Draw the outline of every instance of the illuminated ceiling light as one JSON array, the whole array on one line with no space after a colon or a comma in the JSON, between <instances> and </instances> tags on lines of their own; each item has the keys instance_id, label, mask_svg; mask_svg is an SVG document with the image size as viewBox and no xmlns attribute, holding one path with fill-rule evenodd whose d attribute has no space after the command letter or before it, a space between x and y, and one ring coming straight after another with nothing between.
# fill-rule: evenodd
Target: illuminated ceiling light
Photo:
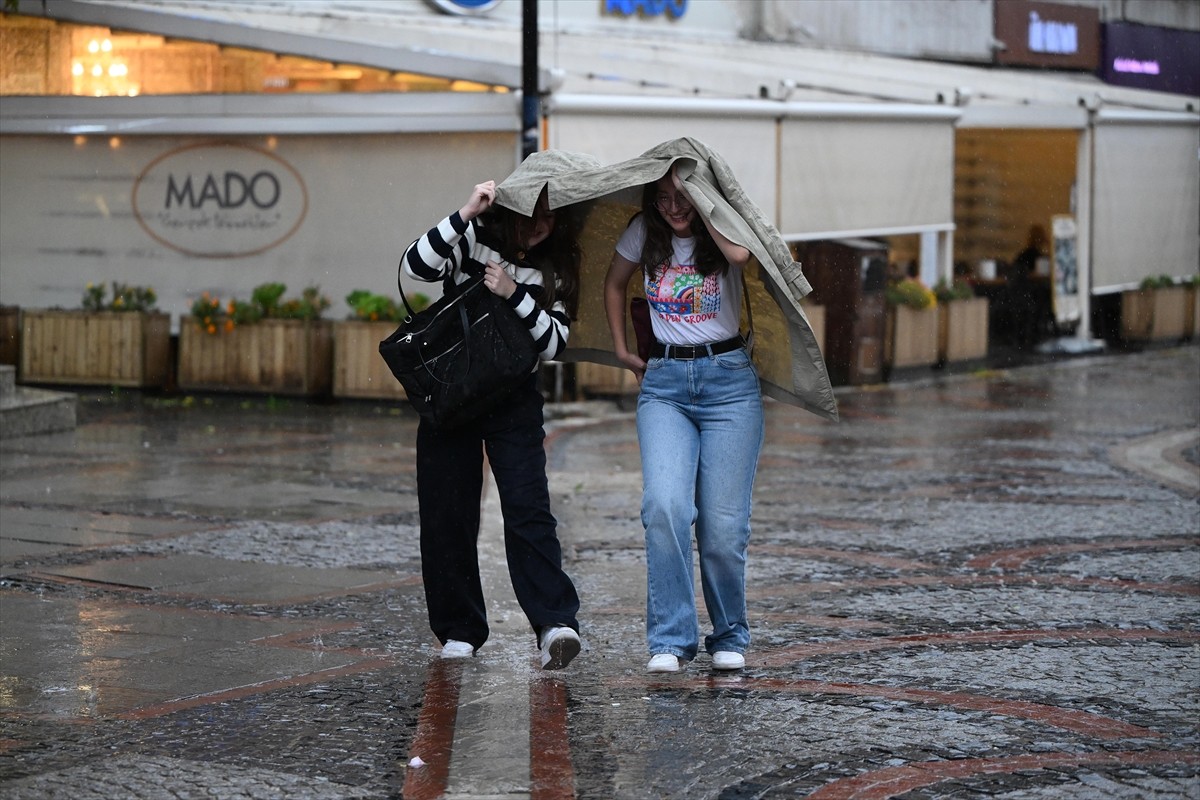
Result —
<instances>
[{"instance_id":1,"label":"illuminated ceiling light","mask_svg":"<svg viewBox=\"0 0 1200 800\"><path fill-rule=\"evenodd\" d=\"M122 143L120 137L115 136L110 138L109 143L110 148L115 149L120 148Z\"/></svg>"},{"instance_id":2,"label":"illuminated ceiling light","mask_svg":"<svg viewBox=\"0 0 1200 800\"><path fill-rule=\"evenodd\" d=\"M100 49L104 52L111 52L113 46L111 40L106 38L103 41L100 46Z\"/></svg>"},{"instance_id":3,"label":"illuminated ceiling light","mask_svg":"<svg viewBox=\"0 0 1200 800\"><path fill-rule=\"evenodd\" d=\"M125 77L128 73L128 66L122 63L115 63L109 66L108 74L113 77Z\"/></svg>"},{"instance_id":4,"label":"illuminated ceiling light","mask_svg":"<svg viewBox=\"0 0 1200 800\"><path fill-rule=\"evenodd\" d=\"M84 146L87 141L87 137L82 135L76 135L73 140L75 145L78 147Z\"/></svg>"},{"instance_id":5,"label":"illuminated ceiling light","mask_svg":"<svg viewBox=\"0 0 1200 800\"><path fill-rule=\"evenodd\" d=\"M95 53L99 52L100 46L98 40L92 39L88 44L87 48L90 53Z\"/></svg>"},{"instance_id":6,"label":"illuminated ceiling light","mask_svg":"<svg viewBox=\"0 0 1200 800\"><path fill-rule=\"evenodd\" d=\"M75 76L82 76L84 72L84 68L81 62L75 61L72 66L72 74Z\"/></svg>"},{"instance_id":7,"label":"illuminated ceiling light","mask_svg":"<svg viewBox=\"0 0 1200 800\"><path fill-rule=\"evenodd\" d=\"M103 74L103 68L98 63L92 67L91 74L95 77L101 77Z\"/></svg>"}]
</instances>

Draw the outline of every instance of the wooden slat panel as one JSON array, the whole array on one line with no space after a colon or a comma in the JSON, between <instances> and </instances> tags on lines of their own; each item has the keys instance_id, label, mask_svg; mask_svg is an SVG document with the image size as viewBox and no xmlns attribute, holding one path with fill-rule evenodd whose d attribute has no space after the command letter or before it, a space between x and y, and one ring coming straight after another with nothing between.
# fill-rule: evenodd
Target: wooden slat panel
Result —
<instances>
[{"instance_id":1,"label":"wooden slat panel","mask_svg":"<svg viewBox=\"0 0 1200 800\"><path fill-rule=\"evenodd\" d=\"M978 359L986 356L988 347L988 298L970 298L972 299L955 300L938 306L939 318L939 342L938 347L939 359L949 362Z\"/></svg>"},{"instance_id":2,"label":"wooden slat panel","mask_svg":"<svg viewBox=\"0 0 1200 800\"><path fill-rule=\"evenodd\" d=\"M888 349L890 356L890 365L895 368L914 366L931 365L937 362L938 330L937 308L917 310L902 306L888 308L888 327L891 345Z\"/></svg>"},{"instance_id":3,"label":"wooden slat panel","mask_svg":"<svg viewBox=\"0 0 1200 800\"><path fill-rule=\"evenodd\" d=\"M331 377L332 340L331 321L307 323L296 320L264 320L253 324L238 326L234 330L208 334L191 325L185 325L181 335L179 359L179 386L184 389L303 395L317 395L329 392Z\"/></svg>"},{"instance_id":4,"label":"wooden slat panel","mask_svg":"<svg viewBox=\"0 0 1200 800\"><path fill-rule=\"evenodd\" d=\"M23 311L22 321L21 374L24 382L139 387L162 386L166 377L166 355L169 351L169 315L157 313L57 311ZM161 354L163 368L153 375L148 375L143 367L148 346Z\"/></svg>"}]
</instances>

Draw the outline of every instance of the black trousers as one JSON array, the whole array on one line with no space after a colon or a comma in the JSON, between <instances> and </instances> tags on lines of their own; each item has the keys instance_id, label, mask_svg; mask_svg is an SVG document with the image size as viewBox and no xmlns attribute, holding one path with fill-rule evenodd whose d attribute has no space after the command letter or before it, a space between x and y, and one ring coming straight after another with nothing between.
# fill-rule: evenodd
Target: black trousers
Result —
<instances>
[{"instance_id":1,"label":"black trousers","mask_svg":"<svg viewBox=\"0 0 1200 800\"><path fill-rule=\"evenodd\" d=\"M465 426L445 431L421 419L417 437L417 477L420 512L420 544L424 587L431 628L443 645L450 638L479 647L487 640L489 633L477 553L485 450L501 503L507 564L514 593L536 635L548 625L566 625L578 631L577 613L580 603L574 586L562 567L561 549L550 504L544 447L543 402L534 374L526 384L507 397L496 410Z\"/></svg>"}]
</instances>

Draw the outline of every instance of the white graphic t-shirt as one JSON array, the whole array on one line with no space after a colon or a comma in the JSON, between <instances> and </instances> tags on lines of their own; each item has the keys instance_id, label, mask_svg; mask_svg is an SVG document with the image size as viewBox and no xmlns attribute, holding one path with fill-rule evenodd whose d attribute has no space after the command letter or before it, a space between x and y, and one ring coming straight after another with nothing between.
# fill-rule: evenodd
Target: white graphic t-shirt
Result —
<instances>
[{"instance_id":1,"label":"white graphic t-shirt","mask_svg":"<svg viewBox=\"0 0 1200 800\"><path fill-rule=\"evenodd\" d=\"M646 297L652 310L651 321L655 337L660 343L683 345L705 344L728 339L738 334L742 290L740 270L731 265L724 275L701 275L694 266L694 239L672 236L673 261L653 279L644 275ZM645 222L639 215L629 225L618 241L615 251L631 262L640 263L645 237Z\"/></svg>"}]
</instances>

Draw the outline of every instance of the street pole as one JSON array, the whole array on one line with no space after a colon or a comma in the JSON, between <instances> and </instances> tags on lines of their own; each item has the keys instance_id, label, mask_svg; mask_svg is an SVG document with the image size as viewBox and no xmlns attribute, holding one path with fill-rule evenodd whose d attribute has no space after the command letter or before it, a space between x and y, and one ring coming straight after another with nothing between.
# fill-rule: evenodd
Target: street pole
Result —
<instances>
[{"instance_id":1,"label":"street pole","mask_svg":"<svg viewBox=\"0 0 1200 800\"><path fill-rule=\"evenodd\" d=\"M522 46L522 161L539 148L539 107L540 101L538 79L538 0L522 0L523 35Z\"/></svg>"}]
</instances>

